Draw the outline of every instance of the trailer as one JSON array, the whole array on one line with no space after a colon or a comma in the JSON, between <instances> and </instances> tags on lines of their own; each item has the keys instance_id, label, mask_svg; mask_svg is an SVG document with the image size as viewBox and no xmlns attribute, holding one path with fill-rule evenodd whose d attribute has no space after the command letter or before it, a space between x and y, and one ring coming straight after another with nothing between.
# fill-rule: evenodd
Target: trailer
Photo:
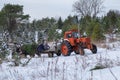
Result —
<instances>
[{"instance_id":1,"label":"trailer","mask_svg":"<svg viewBox=\"0 0 120 80\"><path fill-rule=\"evenodd\" d=\"M41 58L41 54L48 54L48 57L53 57L55 53L58 57L59 56L61 55L61 51L60 48L61 50L60 46L61 48L61 43L56 42L52 45L48 47L50 48L47 50L44 49L40 51L40 49L39 51L37 47L37 53ZM43 48L43 46L40 46L43 44L38 45Z\"/></svg>"}]
</instances>

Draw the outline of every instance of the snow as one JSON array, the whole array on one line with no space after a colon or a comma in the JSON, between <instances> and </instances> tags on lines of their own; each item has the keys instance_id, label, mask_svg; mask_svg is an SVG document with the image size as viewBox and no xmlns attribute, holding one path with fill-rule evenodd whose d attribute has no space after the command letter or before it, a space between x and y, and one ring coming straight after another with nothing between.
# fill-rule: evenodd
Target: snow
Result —
<instances>
[{"instance_id":1,"label":"snow","mask_svg":"<svg viewBox=\"0 0 120 80\"><path fill-rule=\"evenodd\" d=\"M62 32L62 30L60 29L56 29L56 33L57 31L60 35Z\"/></svg>"},{"instance_id":2,"label":"snow","mask_svg":"<svg viewBox=\"0 0 120 80\"><path fill-rule=\"evenodd\" d=\"M3 62L0 66L0 80L120 80L120 46L120 42L117 42L113 43L108 43L106 44L110 47L109 49L103 48L98 47L98 51L97 54L92 54L90 50L85 49L85 56L77 55L73 52L72 51L71 56L62 56L62 55L58 57L59 56L54 55L54 57L49 59L47 55L43 55L42 57L36 57L32 58L28 64L24 66L21 65L17 66L9 66L13 64L13 63L9 61L3 61ZM105 67L103 69L91 70L92 69L96 67L94 66L101 66ZM22 58L21 61L21 63L27 62L26 61L31 58Z\"/></svg>"}]
</instances>

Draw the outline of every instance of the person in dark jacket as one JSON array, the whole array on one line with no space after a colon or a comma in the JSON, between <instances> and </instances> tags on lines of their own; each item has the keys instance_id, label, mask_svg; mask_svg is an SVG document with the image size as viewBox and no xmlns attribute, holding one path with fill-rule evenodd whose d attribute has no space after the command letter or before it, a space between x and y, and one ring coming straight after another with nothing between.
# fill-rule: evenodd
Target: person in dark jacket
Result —
<instances>
[{"instance_id":1,"label":"person in dark jacket","mask_svg":"<svg viewBox=\"0 0 120 80\"><path fill-rule=\"evenodd\" d=\"M41 56L41 54L40 53L46 50L49 50L50 48L50 47L44 39L42 42L42 44L40 44L37 48L37 52L35 53L39 56Z\"/></svg>"},{"instance_id":2,"label":"person in dark jacket","mask_svg":"<svg viewBox=\"0 0 120 80\"><path fill-rule=\"evenodd\" d=\"M37 51L40 52L44 51L44 46L45 45L41 44L37 47Z\"/></svg>"},{"instance_id":3,"label":"person in dark jacket","mask_svg":"<svg viewBox=\"0 0 120 80\"><path fill-rule=\"evenodd\" d=\"M47 50L51 49L49 48L51 47L47 44L46 40L43 40L43 43L38 46L37 51L40 52Z\"/></svg>"}]
</instances>

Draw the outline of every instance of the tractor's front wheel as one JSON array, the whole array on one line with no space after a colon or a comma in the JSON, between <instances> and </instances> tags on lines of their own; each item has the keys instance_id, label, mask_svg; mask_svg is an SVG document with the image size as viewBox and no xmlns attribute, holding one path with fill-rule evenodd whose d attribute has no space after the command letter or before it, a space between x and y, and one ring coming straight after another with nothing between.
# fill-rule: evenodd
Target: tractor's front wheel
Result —
<instances>
[{"instance_id":1,"label":"tractor's front wheel","mask_svg":"<svg viewBox=\"0 0 120 80\"><path fill-rule=\"evenodd\" d=\"M71 52L72 52L72 48L69 42L68 41L64 41L61 46L61 53L65 56L70 56Z\"/></svg>"},{"instance_id":2,"label":"tractor's front wheel","mask_svg":"<svg viewBox=\"0 0 120 80\"><path fill-rule=\"evenodd\" d=\"M97 49L96 45L92 44L92 49L91 50L93 54L96 54L97 53Z\"/></svg>"},{"instance_id":3,"label":"tractor's front wheel","mask_svg":"<svg viewBox=\"0 0 120 80\"><path fill-rule=\"evenodd\" d=\"M79 45L79 50L78 50L80 55L84 55L85 54L84 49L80 46Z\"/></svg>"},{"instance_id":4,"label":"tractor's front wheel","mask_svg":"<svg viewBox=\"0 0 120 80\"><path fill-rule=\"evenodd\" d=\"M74 52L77 54L84 55L85 53L83 48L79 45L76 51Z\"/></svg>"}]
</instances>

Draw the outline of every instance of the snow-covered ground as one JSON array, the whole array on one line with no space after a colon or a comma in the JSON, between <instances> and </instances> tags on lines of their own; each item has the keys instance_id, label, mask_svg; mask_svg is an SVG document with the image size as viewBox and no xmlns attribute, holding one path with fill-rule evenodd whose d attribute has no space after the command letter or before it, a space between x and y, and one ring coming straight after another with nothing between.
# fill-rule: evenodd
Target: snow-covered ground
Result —
<instances>
[{"instance_id":1,"label":"snow-covered ground","mask_svg":"<svg viewBox=\"0 0 120 80\"><path fill-rule=\"evenodd\" d=\"M21 66L9 66L13 63L11 62L3 62L0 66L0 80L120 80L120 43L118 42L114 42L116 43L111 43L107 44L110 45L110 49L100 48L98 48L98 50L97 54L92 54L91 51L87 50L85 50L85 56L77 55L73 52L72 52L71 56L67 56L67 57L63 56L57 57L55 54L53 58L48 58L47 55L42 55L42 57L41 58L37 57L31 58L30 62L25 66L19 65ZM26 59L22 59L21 62L23 63L29 59L27 57ZM99 67L104 69L99 69L93 70L91 69L97 68Z\"/></svg>"}]
</instances>

